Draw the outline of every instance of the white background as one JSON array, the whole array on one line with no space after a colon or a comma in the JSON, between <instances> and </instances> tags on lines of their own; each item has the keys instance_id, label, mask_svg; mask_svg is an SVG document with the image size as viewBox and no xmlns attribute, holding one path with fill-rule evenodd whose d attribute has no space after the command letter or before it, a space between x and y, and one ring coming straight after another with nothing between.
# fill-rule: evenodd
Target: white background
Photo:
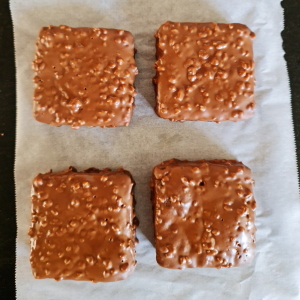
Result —
<instances>
[{"instance_id":1,"label":"white background","mask_svg":"<svg viewBox=\"0 0 300 300\"><path fill-rule=\"evenodd\" d=\"M11 0L11 6L14 26L17 72L17 116L16 179L18 232L17 245L17 273L16 278L18 299L67 299L188 299L252 299L300 299L300 206L297 179L294 138L293 134L288 80L282 47L283 13L279 0L254 0L250 1L232 0L155 1L145 0L76 1L66 0ZM37 173L47 171L51 168L55 171L66 169L70 164L81 170L90 167L103 168L107 167L116 168L122 166L130 171L136 181L137 215L141 222L137 233L140 243L137 247L137 267L135 272L123 282L93 284L89 282L37 280L32 277L29 261L29 238L27 234L30 224L30 191L31 181ZM257 252L253 263L244 267L218 270L208 269L168 270L158 266L155 257L149 183L152 168L163 161L174 157L181 159L238 159L252 169L256 183L255 192L257 203ZM32 101L33 89L31 63L34 57L36 39L40 28L49 24L58 25L116 28L131 31L135 38L135 45L138 51L136 57L139 73L136 79L136 87L139 93L136 99L136 108L129 128L102 129L98 128L85 128L75 131L66 126L56 128L35 121L32 116ZM158 118L153 111L155 99L151 80L154 75L155 49L155 40L153 36L158 27L167 20L205 22L211 21L228 23L233 22L245 24L258 35L254 42L257 84L255 91L257 106L255 116L250 120L237 123L226 122L219 124L199 122L174 123Z\"/></svg>"}]
</instances>

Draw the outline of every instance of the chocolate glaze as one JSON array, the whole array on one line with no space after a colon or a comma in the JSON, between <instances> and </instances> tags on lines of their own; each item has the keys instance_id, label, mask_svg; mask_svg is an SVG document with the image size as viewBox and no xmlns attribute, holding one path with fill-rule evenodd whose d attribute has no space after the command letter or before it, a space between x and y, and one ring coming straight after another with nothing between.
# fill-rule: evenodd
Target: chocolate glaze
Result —
<instances>
[{"instance_id":1,"label":"chocolate glaze","mask_svg":"<svg viewBox=\"0 0 300 300\"><path fill-rule=\"evenodd\" d=\"M55 173L38 174L33 182L32 203L32 223L29 233L31 240L31 251L30 260L34 278L53 278L57 280L69 279L76 280L87 280L95 282L105 282L123 280L133 272L136 264L135 257L135 234L137 223L134 210L133 190L134 182L129 172L121 168L115 172L108 169L100 170L91 168L83 172L78 172L71 167L66 171Z\"/></svg>"},{"instance_id":2,"label":"chocolate glaze","mask_svg":"<svg viewBox=\"0 0 300 300\"><path fill-rule=\"evenodd\" d=\"M154 226L155 230L157 262L163 267L174 269L179 269L199 267L209 267L216 268L240 266L250 262L254 256L255 246L255 228L254 223L256 203L253 197L251 171L241 163L233 160L193 161L182 161L173 159L164 162L154 168L151 182L152 198L154 213Z\"/></svg>"},{"instance_id":3,"label":"chocolate glaze","mask_svg":"<svg viewBox=\"0 0 300 300\"><path fill-rule=\"evenodd\" d=\"M135 89L133 85L137 69L134 58L134 40L131 33L123 30L94 28L73 28L66 26L55 27L50 25L41 29L36 46L36 53L33 68L36 74L34 81L36 85L34 96L34 117L41 122L56 126L65 125L71 125L75 130L82 126L94 126L105 127L128 126L133 112L134 104Z\"/></svg>"},{"instance_id":4,"label":"chocolate glaze","mask_svg":"<svg viewBox=\"0 0 300 300\"><path fill-rule=\"evenodd\" d=\"M160 117L174 121L198 120L219 122L228 120L233 121L245 120L253 116L255 104L254 99L254 69L252 41L255 35L249 28L241 24L192 23L177 23L168 21L159 28L156 34L157 60L155 64L156 75L153 79L156 92L156 112Z\"/></svg>"}]
</instances>

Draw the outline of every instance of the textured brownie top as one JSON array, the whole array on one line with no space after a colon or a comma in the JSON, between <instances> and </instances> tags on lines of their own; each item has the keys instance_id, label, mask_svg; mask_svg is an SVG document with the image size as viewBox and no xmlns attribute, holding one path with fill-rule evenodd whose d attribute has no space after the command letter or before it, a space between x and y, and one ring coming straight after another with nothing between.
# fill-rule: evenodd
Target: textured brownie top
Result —
<instances>
[{"instance_id":1,"label":"textured brownie top","mask_svg":"<svg viewBox=\"0 0 300 300\"><path fill-rule=\"evenodd\" d=\"M243 120L252 117L255 105L254 100L254 78L253 73L254 67L252 45L252 40L255 35L251 30L244 25L238 24L194 23L176 23L168 21L160 27L155 36L157 40L157 60L155 67L157 72L153 81L156 86L156 112L160 117L174 121L198 120L219 122L228 120L235 121Z\"/></svg>"},{"instance_id":2,"label":"textured brownie top","mask_svg":"<svg viewBox=\"0 0 300 300\"><path fill-rule=\"evenodd\" d=\"M36 74L34 81L36 85L34 96L34 116L38 121L56 126L65 125L71 125L75 130L81 126L96 126L105 127L128 126L134 106L134 97L136 93L133 85L137 69L134 58L134 41L131 33L123 30L92 28L73 28L65 26L50 26L41 28L36 46L36 58L33 62L33 69Z\"/></svg>"},{"instance_id":3,"label":"textured brownie top","mask_svg":"<svg viewBox=\"0 0 300 300\"><path fill-rule=\"evenodd\" d=\"M162 266L167 268L178 269L198 267L213 267L217 268L224 267L240 266L251 261L254 255L255 245L255 239L254 212L256 203L253 197L251 171L240 162L230 160L198 161L191 162L187 161L171 160L154 167L151 185L152 191L152 199L154 211L154 222L156 241L157 262Z\"/></svg>"},{"instance_id":4,"label":"textured brownie top","mask_svg":"<svg viewBox=\"0 0 300 300\"><path fill-rule=\"evenodd\" d=\"M122 169L115 171L107 169L101 171L92 168L82 172L78 172L71 167L66 172L38 174L33 183L32 204L32 224L29 233L31 240L31 251L30 260L33 272L34 278L53 278L57 280L67 279L80 280L89 280L95 282L103 281L103 282L123 280L133 272L136 264L135 257L135 229L137 224L133 207L133 194L132 190L134 183L129 172Z\"/></svg>"}]
</instances>

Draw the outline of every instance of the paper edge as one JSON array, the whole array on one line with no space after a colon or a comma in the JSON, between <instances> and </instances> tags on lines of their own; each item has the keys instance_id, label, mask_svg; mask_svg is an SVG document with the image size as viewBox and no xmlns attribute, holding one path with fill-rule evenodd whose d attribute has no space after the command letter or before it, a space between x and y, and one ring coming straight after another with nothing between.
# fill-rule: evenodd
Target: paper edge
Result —
<instances>
[{"instance_id":1,"label":"paper edge","mask_svg":"<svg viewBox=\"0 0 300 300\"><path fill-rule=\"evenodd\" d=\"M282 5L283 0L281 0L279 4L281 8L283 18L282 21L282 30L280 33L282 42L281 46L283 53L283 58L286 70L287 78L288 82L289 100L290 110L291 116L292 130L294 145L294 150L293 150L296 163L296 169L298 185L297 186L299 196L300 194L300 185L299 162L297 154L297 146L296 139L295 126L293 108L292 98L293 98L291 87L291 83L289 71L287 61L285 57L284 57L286 53L283 46L284 41L282 35L282 34L285 29L285 10L283 6Z\"/></svg>"},{"instance_id":2,"label":"paper edge","mask_svg":"<svg viewBox=\"0 0 300 300\"><path fill-rule=\"evenodd\" d=\"M16 227L15 248L15 259L14 272L15 270L14 278L15 288L14 286L16 300L17 298L17 244L18 238L19 232L18 234L17 209L17 200L16 179L16 168L17 146L17 139L18 117L18 100L17 79L17 65L16 50L15 43L16 45L15 32L15 28L13 16L12 14L11 1L9 1L9 11L11 19L13 35L13 51L14 55L15 71L15 92L16 96L15 101L16 105L15 118L16 122L15 123L15 139L14 160L14 165L13 170L14 182L15 204L15 223Z\"/></svg>"}]
</instances>

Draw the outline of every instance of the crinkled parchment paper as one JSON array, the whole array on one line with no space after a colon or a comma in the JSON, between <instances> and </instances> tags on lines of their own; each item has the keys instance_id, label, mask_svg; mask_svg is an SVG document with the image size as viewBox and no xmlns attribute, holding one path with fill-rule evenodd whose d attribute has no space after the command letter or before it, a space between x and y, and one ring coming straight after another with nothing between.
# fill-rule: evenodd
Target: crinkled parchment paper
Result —
<instances>
[{"instance_id":1,"label":"crinkled parchment paper","mask_svg":"<svg viewBox=\"0 0 300 300\"><path fill-rule=\"evenodd\" d=\"M232 0L188 0L184 1L166 0L155 1L143 0L77 0L12 0L11 5L14 27L17 71L17 133L16 162L17 222L18 226L16 282L18 299L65 299L178 299L182 300L201 299L300 299L300 207L297 178L295 151L288 78L282 45L283 13L279 0L254 0L250 1ZM107 167L116 168L122 166L131 172L136 181L137 214L140 220L140 226L137 233L140 243L137 247L137 269L126 281L111 283L97 283L69 281L37 280L33 278L29 262L30 247L27 232L30 225L30 191L31 181L37 173L47 171L51 168L55 171L66 169L70 164L81 170L90 167L102 168ZM183 271L165 269L158 266L155 259L149 180L152 168L162 161L173 157L192 160L200 159L233 158L241 161L252 169L256 183L255 192L257 203L257 253L253 263L240 268L222 269L187 269ZM31 63L34 57L36 39L40 28L49 24L58 25L116 28L128 30L134 34L137 51L136 59L139 71L136 81L138 93L133 119L128 128L103 129L99 128L82 128L76 131L66 126L56 128L35 121L32 115L32 101L33 89ZM216 22L236 22L246 24L257 34L254 44L257 83L255 92L257 103L255 116L249 120L236 123L226 122L219 124L199 122L172 123L157 117L154 112L154 92L151 80L154 74L155 48L154 34L160 25L167 20L175 21Z\"/></svg>"}]
</instances>

